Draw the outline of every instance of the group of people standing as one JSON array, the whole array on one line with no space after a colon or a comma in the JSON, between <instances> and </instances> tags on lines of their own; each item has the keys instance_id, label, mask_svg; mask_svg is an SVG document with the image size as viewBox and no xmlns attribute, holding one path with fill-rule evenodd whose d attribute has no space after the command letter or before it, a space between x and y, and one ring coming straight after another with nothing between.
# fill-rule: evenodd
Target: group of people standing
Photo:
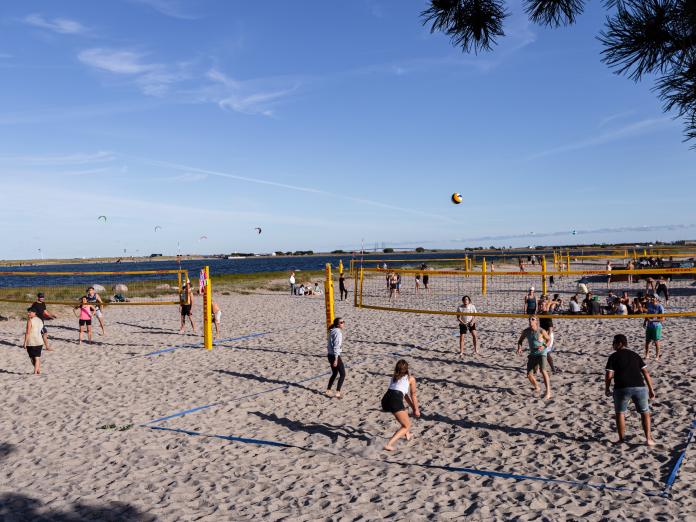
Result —
<instances>
[{"instance_id":1,"label":"group of people standing","mask_svg":"<svg viewBox=\"0 0 696 522\"><path fill-rule=\"evenodd\" d=\"M41 374L41 356L43 350L53 351L49 345L48 330L44 321L56 319L56 315L48 311L43 292L39 292L36 299L27 310L27 320L24 338L23 347L27 352L36 375ZM78 344L82 344L83 333L87 333L87 341L92 343L92 318L96 317L99 323L102 335L105 335L103 301L93 286L89 287L84 295L80 298L80 302L73 308L73 312L78 320L79 331L78 338Z\"/></svg>"}]
</instances>

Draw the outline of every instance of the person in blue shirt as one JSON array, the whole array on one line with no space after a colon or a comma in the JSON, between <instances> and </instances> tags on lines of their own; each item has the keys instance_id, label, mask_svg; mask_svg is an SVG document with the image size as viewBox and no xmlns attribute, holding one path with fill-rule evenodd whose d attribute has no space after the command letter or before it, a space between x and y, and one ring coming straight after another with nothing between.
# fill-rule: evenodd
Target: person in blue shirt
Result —
<instances>
[{"instance_id":1,"label":"person in blue shirt","mask_svg":"<svg viewBox=\"0 0 696 522\"><path fill-rule=\"evenodd\" d=\"M647 299L647 313L656 315L655 317L646 318L644 322L644 326L646 330L645 339L645 359L649 359L650 344L654 342L656 355L656 360L660 360L660 342L662 338L662 324L666 318L657 315L665 313L663 305L659 303L659 298L655 295L650 295Z\"/></svg>"}]
</instances>

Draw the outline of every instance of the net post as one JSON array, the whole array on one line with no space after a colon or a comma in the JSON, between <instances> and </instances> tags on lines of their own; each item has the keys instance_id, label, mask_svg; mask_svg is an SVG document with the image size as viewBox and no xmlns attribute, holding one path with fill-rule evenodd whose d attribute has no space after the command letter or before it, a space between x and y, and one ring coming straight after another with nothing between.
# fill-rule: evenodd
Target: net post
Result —
<instances>
[{"instance_id":1,"label":"net post","mask_svg":"<svg viewBox=\"0 0 696 522\"><path fill-rule=\"evenodd\" d=\"M205 266L203 269L204 282L203 303L203 314L204 344L204 348L207 350L212 350L213 346L212 321L212 287L209 272L209 267Z\"/></svg>"},{"instance_id":2,"label":"net post","mask_svg":"<svg viewBox=\"0 0 696 522\"><path fill-rule=\"evenodd\" d=\"M352 269L353 270L352 275L354 279L354 296L353 300L354 302L354 307L358 307L358 274L357 270L354 265Z\"/></svg>"},{"instance_id":3,"label":"net post","mask_svg":"<svg viewBox=\"0 0 696 522\"><path fill-rule=\"evenodd\" d=\"M570 266L570 258L569 249L566 254L566 272L569 273L571 269Z\"/></svg>"},{"instance_id":4,"label":"net post","mask_svg":"<svg viewBox=\"0 0 696 522\"><path fill-rule=\"evenodd\" d=\"M363 280L364 272L362 267L361 265L360 272L360 283L359 281L360 289L359 306L362 307L363 305Z\"/></svg>"},{"instance_id":5,"label":"net post","mask_svg":"<svg viewBox=\"0 0 696 522\"><path fill-rule=\"evenodd\" d=\"M325 294L325 301L326 323L327 333L330 329L334 320L334 292L332 275L330 263L326 263L326 272L324 284Z\"/></svg>"},{"instance_id":6,"label":"net post","mask_svg":"<svg viewBox=\"0 0 696 522\"><path fill-rule=\"evenodd\" d=\"M342 275L344 271L343 262L342 264L342 259L339 259L339 264L338 268L339 270L339 274Z\"/></svg>"},{"instance_id":7,"label":"net post","mask_svg":"<svg viewBox=\"0 0 696 522\"><path fill-rule=\"evenodd\" d=\"M647 250L645 249L643 249L643 257L647 257Z\"/></svg>"},{"instance_id":8,"label":"net post","mask_svg":"<svg viewBox=\"0 0 696 522\"><path fill-rule=\"evenodd\" d=\"M485 296L487 292L487 288L486 269L487 271L486 264L486 258L484 257L482 261L482 296Z\"/></svg>"},{"instance_id":9,"label":"net post","mask_svg":"<svg viewBox=\"0 0 696 522\"><path fill-rule=\"evenodd\" d=\"M546 294L547 292L547 267L546 260L545 256L542 256L542 294Z\"/></svg>"}]
</instances>

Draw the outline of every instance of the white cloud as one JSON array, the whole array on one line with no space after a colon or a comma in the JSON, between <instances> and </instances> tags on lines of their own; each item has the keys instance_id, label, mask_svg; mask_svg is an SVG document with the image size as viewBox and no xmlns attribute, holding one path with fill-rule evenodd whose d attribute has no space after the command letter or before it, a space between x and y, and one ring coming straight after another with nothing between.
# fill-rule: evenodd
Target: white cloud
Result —
<instances>
[{"instance_id":1,"label":"white cloud","mask_svg":"<svg viewBox=\"0 0 696 522\"><path fill-rule=\"evenodd\" d=\"M105 151L101 151L89 154L83 153L60 155L39 155L33 156L11 155L0 156L0 162L24 165L47 166L82 165L96 163L112 162L115 158L112 152Z\"/></svg>"},{"instance_id":2,"label":"white cloud","mask_svg":"<svg viewBox=\"0 0 696 522\"><path fill-rule=\"evenodd\" d=\"M532 160L557 154L579 150L612 142L628 138L635 137L666 128L674 124L671 118L667 117L660 118L650 118L638 121L610 131L603 132L597 136L593 136L533 154L526 159Z\"/></svg>"},{"instance_id":3,"label":"white cloud","mask_svg":"<svg viewBox=\"0 0 696 522\"><path fill-rule=\"evenodd\" d=\"M80 34L85 33L89 30L77 21L65 18L55 18L51 20L46 18L39 14L31 14L24 19L24 22L32 26L52 31L61 34Z\"/></svg>"},{"instance_id":4,"label":"white cloud","mask_svg":"<svg viewBox=\"0 0 696 522\"><path fill-rule=\"evenodd\" d=\"M194 14L193 14L187 6L186 3L181 0L131 0L131 2L145 5L166 16L179 19L188 20L193 20L200 17Z\"/></svg>"},{"instance_id":5,"label":"white cloud","mask_svg":"<svg viewBox=\"0 0 696 522\"><path fill-rule=\"evenodd\" d=\"M157 178L160 181L165 181L187 183L192 183L202 181L208 179L208 175L204 173L182 173L184 174L168 177Z\"/></svg>"},{"instance_id":6,"label":"white cloud","mask_svg":"<svg viewBox=\"0 0 696 522\"><path fill-rule=\"evenodd\" d=\"M117 75L129 77L142 92L149 96L162 97L169 93L171 86L189 77L184 70L186 64L180 64L173 66L146 61L144 54L128 50L97 48L82 50L78 55L78 59L83 63L91 67Z\"/></svg>"},{"instance_id":7,"label":"white cloud","mask_svg":"<svg viewBox=\"0 0 696 522\"><path fill-rule=\"evenodd\" d=\"M242 82L228 76L216 69L211 69L206 73L207 78L218 84L223 89L208 89L207 95L222 108L246 114L261 114L270 117L273 113L272 108L274 104L292 94L299 86L296 81L290 82L286 79L253 80L246 82ZM282 87L275 86L277 84L287 84Z\"/></svg>"},{"instance_id":8,"label":"white cloud","mask_svg":"<svg viewBox=\"0 0 696 522\"><path fill-rule=\"evenodd\" d=\"M295 185L223 172L186 166L173 163L159 161L141 160L146 163L169 168L190 173L199 173L217 177L231 179L258 184L326 196L352 202L396 211L402 213L433 218L446 221L454 221L450 218L443 215L425 212L412 208L401 207L377 201L366 199L353 197L340 193L333 193L322 189L310 187Z\"/></svg>"},{"instance_id":9,"label":"white cloud","mask_svg":"<svg viewBox=\"0 0 696 522\"><path fill-rule=\"evenodd\" d=\"M598 128L602 128L615 121L626 118L635 114L637 112L634 110L626 111L609 115L601 119L598 125Z\"/></svg>"},{"instance_id":10,"label":"white cloud","mask_svg":"<svg viewBox=\"0 0 696 522\"><path fill-rule=\"evenodd\" d=\"M99 69L117 74L135 75L150 72L161 67L160 65L147 63L143 62L143 55L138 53L122 50L115 50L100 48L93 48L82 51L78 54L78 59L85 64Z\"/></svg>"}]
</instances>

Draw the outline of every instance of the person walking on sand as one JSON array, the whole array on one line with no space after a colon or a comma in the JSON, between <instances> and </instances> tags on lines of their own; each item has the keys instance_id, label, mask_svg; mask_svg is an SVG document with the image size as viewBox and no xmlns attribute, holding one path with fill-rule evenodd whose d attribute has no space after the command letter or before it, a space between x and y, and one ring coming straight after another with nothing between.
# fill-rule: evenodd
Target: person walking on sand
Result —
<instances>
[{"instance_id":1,"label":"person walking on sand","mask_svg":"<svg viewBox=\"0 0 696 522\"><path fill-rule=\"evenodd\" d=\"M289 279L290 291L290 295L296 295L296 285L295 272L293 271L290 276Z\"/></svg>"},{"instance_id":2,"label":"person walking on sand","mask_svg":"<svg viewBox=\"0 0 696 522\"><path fill-rule=\"evenodd\" d=\"M655 399L655 394L652 381L646 365L642 358L635 352L627 348L627 339L625 335L619 334L614 336L612 345L615 352L608 358L606 367L605 382L605 396L613 396L618 437L617 444L623 443L625 434L625 413L628 407L629 401L633 402L641 416L642 425L648 446L654 446L655 442L651 434L651 421L649 409L649 400ZM609 390L613 378L614 386L613 393Z\"/></svg>"},{"instance_id":3,"label":"person walking on sand","mask_svg":"<svg viewBox=\"0 0 696 522\"><path fill-rule=\"evenodd\" d=\"M652 295L647 298L648 303L646 309L646 314L656 314L656 316L644 319L645 335L645 359L649 359L650 344L654 342L656 355L656 359L660 360L660 353L662 334L662 324L666 318L657 316L657 314L665 314L665 309L659 302L657 295Z\"/></svg>"},{"instance_id":4,"label":"person walking on sand","mask_svg":"<svg viewBox=\"0 0 696 522\"><path fill-rule=\"evenodd\" d=\"M462 304L457 307L457 318L459 326L459 346L460 356L465 355L465 339L467 331L471 333L473 344L473 348L474 354L479 354L478 349L478 338L476 328L476 316L466 315L464 313L477 313L476 306L472 304L470 297L467 295L462 298Z\"/></svg>"},{"instance_id":5,"label":"person walking on sand","mask_svg":"<svg viewBox=\"0 0 696 522\"><path fill-rule=\"evenodd\" d=\"M608 260L606 264L607 278L607 288L610 288L611 278L611 274L612 266L611 261Z\"/></svg>"},{"instance_id":6,"label":"person walking on sand","mask_svg":"<svg viewBox=\"0 0 696 522\"><path fill-rule=\"evenodd\" d=\"M40 359L44 340L42 334L43 322L36 314L35 308L29 307L27 310L28 316L25 333L23 347L27 352L33 367L35 376L41 374L41 366Z\"/></svg>"},{"instance_id":7,"label":"person walking on sand","mask_svg":"<svg viewBox=\"0 0 696 522\"><path fill-rule=\"evenodd\" d=\"M104 327L102 306L103 302L99 294L95 291L94 287L89 287L87 290L87 302L91 304L94 307L95 311L94 315L97 319L100 325L102 335L105 335L105 331Z\"/></svg>"},{"instance_id":8,"label":"person walking on sand","mask_svg":"<svg viewBox=\"0 0 696 522\"><path fill-rule=\"evenodd\" d=\"M522 343L526 339L529 345L529 354L527 364L527 377L533 387L534 391L538 394L541 390L534 376L535 370L540 369L546 389L544 399L551 399L551 394L549 368L547 357L547 346L550 341L548 333L539 327L537 316L529 316L529 326L523 330L518 340L516 352L519 356L522 352Z\"/></svg>"},{"instance_id":9,"label":"person walking on sand","mask_svg":"<svg viewBox=\"0 0 696 522\"><path fill-rule=\"evenodd\" d=\"M92 335L92 319L95 309L87 300L87 296L82 296L80 304L74 307L73 312L79 320L79 340L78 344L81 345L82 341L83 332L86 328L89 343L91 344L93 340ZM79 308L79 314L76 312Z\"/></svg>"},{"instance_id":10,"label":"person walking on sand","mask_svg":"<svg viewBox=\"0 0 696 522\"><path fill-rule=\"evenodd\" d=\"M341 317L336 317L329 332L327 347L327 354L332 373L327 386L326 395L332 397L332 387L338 375L335 397L341 399L341 390L346 374L344 365L341 357L342 351L344 321Z\"/></svg>"},{"instance_id":11,"label":"person walking on sand","mask_svg":"<svg viewBox=\"0 0 696 522\"><path fill-rule=\"evenodd\" d=\"M188 318L195 335L196 329L192 315L192 311L194 296L191 286L191 282L188 279L182 289L180 304L180 309L181 321L179 334L184 331L186 324L186 318Z\"/></svg>"},{"instance_id":12,"label":"person walking on sand","mask_svg":"<svg viewBox=\"0 0 696 522\"><path fill-rule=\"evenodd\" d=\"M339 278L339 284L340 300L348 299L348 290L346 289L345 282L345 275L342 273L340 273Z\"/></svg>"},{"instance_id":13,"label":"person walking on sand","mask_svg":"<svg viewBox=\"0 0 696 522\"><path fill-rule=\"evenodd\" d=\"M394 451L394 445L400 438L405 436L407 440L411 440L413 435L410 431L411 423L406 406L404 404L404 398L413 411L413 415L417 418L420 417L420 413L419 406L416 394L416 382L415 378L409 371L409 367L406 360L400 359L396 364L388 389L382 398L381 403L383 411L392 413L400 426L384 447L386 451Z\"/></svg>"},{"instance_id":14,"label":"person walking on sand","mask_svg":"<svg viewBox=\"0 0 696 522\"><path fill-rule=\"evenodd\" d=\"M213 323L215 327L215 338L219 337L219 333L220 329L222 312L219 306L215 301L211 301L211 316Z\"/></svg>"},{"instance_id":15,"label":"person walking on sand","mask_svg":"<svg viewBox=\"0 0 696 522\"><path fill-rule=\"evenodd\" d=\"M57 316L47 311L47 306L46 306L44 293L40 292L37 295L37 300L31 304L31 308L34 309L36 315L42 322L42 327L41 332L44 346L47 351L52 351L52 348L49 347L47 329L45 325L45 321L55 319Z\"/></svg>"}]
</instances>

